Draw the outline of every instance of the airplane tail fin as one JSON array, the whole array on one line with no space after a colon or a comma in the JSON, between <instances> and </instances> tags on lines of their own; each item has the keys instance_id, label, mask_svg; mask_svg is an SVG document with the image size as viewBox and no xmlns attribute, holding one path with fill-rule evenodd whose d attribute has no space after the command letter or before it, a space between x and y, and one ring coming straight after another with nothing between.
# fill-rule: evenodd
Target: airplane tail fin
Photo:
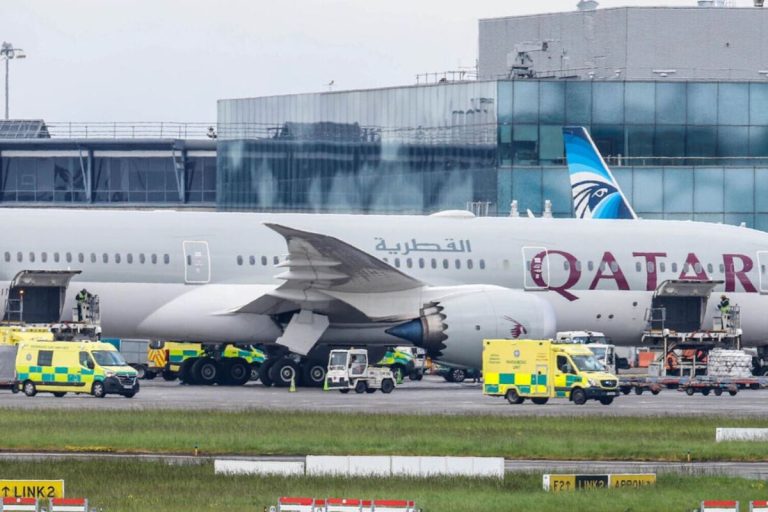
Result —
<instances>
[{"instance_id":1,"label":"airplane tail fin","mask_svg":"<svg viewBox=\"0 0 768 512\"><path fill-rule=\"evenodd\" d=\"M636 214L621 190L613 175L600 154L585 127L578 127L563 127L563 133L567 163L571 182L574 210L577 218L614 219L638 219Z\"/></svg>"}]
</instances>

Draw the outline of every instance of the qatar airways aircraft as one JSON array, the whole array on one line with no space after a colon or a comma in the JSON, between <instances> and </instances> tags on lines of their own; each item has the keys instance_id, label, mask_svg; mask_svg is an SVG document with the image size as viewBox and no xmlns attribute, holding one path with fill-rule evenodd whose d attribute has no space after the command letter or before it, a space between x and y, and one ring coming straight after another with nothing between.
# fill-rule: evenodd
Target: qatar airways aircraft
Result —
<instances>
[{"instance_id":1,"label":"qatar airways aircraft","mask_svg":"<svg viewBox=\"0 0 768 512\"><path fill-rule=\"evenodd\" d=\"M322 383L325 360L316 354L316 345L392 345L410 341L446 362L475 367L481 365L481 341L485 338L553 337L555 330L599 330L620 344L636 344L646 326L645 313L657 296L704 296L702 318L715 314L715 301L705 301L712 290L724 291L741 309L744 344L762 345L768 338L768 234L741 227L681 221L518 218L475 218L467 212L448 212L431 216L385 216L50 209L0 209L3 236L0 240L0 278L4 297L17 298L23 289L29 322L46 307L69 311L82 287L100 296L104 336L199 341L206 343L260 343L273 353L264 374L284 385L299 371L307 383ZM213 362L214 370L224 372L240 370ZM32 309L32 296L39 298L38 310Z\"/></svg>"}]
</instances>

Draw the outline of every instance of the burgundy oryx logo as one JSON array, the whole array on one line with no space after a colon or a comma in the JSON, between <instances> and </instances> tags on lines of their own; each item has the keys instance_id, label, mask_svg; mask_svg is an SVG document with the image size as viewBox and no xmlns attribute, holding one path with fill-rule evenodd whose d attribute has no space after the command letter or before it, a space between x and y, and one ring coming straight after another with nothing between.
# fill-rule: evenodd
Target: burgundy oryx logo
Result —
<instances>
[{"instance_id":1,"label":"burgundy oryx logo","mask_svg":"<svg viewBox=\"0 0 768 512\"><path fill-rule=\"evenodd\" d=\"M523 335L527 335L527 329L520 323L514 319L509 316L502 317L513 324L513 326L510 330L511 337L516 339L521 337Z\"/></svg>"}]
</instances>

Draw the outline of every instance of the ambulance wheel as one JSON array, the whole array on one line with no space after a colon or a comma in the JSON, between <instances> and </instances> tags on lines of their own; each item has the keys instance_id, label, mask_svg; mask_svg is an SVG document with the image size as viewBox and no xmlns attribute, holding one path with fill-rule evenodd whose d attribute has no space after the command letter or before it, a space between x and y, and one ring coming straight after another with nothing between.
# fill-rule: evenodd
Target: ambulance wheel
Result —
<instances>
[{"instance_id":1,"label":"ambulance wheel","mask_svg":"<svg viewBox=\"0 0 768 512\"><path fill-rule=\"evenodd\" d=\"M463 382L466 378L466 372L464 369L460 368L455 368L453 369L452 369L450 373L451 373L452 382L459 383Z\"/></svg>"},{"instance_id":2,"label":"ambulance wheel","mask_svg":"<svg viewBox=\"0 0 768 512\"><path fill-rule=\"evenodd\" d=\"M509 389L506 393L505 397L510 404L517 405L524 403L524 398L519 396L518 392L514 389Z\"/></svg>"},{"instance_id":3,"label":"ambulance wheel","mask_svg":"<svg viewBox=\"0 0 768 512\"><path fill-rule=\"evenodd\" d=\"M64 392L52 392L53 396L59 398L63 397L68 393Z\"/></svg>"},{"instance_id":4,"label":"ambulance wheel","mask_svg":"<svg viewBox=\"0 0 768 512\"><path fill-rule=\"evenodd\" d=\"M614 399L614 397L612 396L603 396L605 397L600 397L599 400L602 405L609 405L613 403Z\"/></svg>"},{"instance_id":5,"label":"ambulance wheel","mask_svg":"<svg viewBox=\"0 0 768 512\"><path fill-rule=\"evenodd\" d=\"M91 393L94 397L99 398L104 398L106 394L104 384L100 381L95 381L92 386Z\"/></svg>"},{"instance_id":6,"label":"ambulance wheel","mask_svg":"<svg viewBox=\"0 0 768 512\"><path fill-rule=\"evenodd\" d=\"M269 371L269 376L275 386L280 387L289 387L292 381L297 385L299 385L299 375L298 366L292 359L285 357L281 357L273 364Z\"/></svg>"},{"instance_id":7,"label":"ambulance wheel","mask_svg":"<svg viewBox=\"0 0 768 512\"><path fill-rule=\"evenodd\" d=\"M322 363L312 362L306 362L302 367L303 384L309 387L323 387L326 374L326 368Z\"/></svg>"},{"instance_id":8,"label":"ambulance wheel","mask_svg":"<svg viewBox=\"0 0 768 512\"><path fill-rule=\"evenodd\" d=\"M216 383L221 371L219 363L213 359L205 358L198 358L191 368L191 373L195 381L200 384L205 385L212 385Z\"/></svg>"},{"instance_id":9,"label":"ambulance wheel","mask_svg":"<svg viewBox=\"0 0 768 512\"><path fill-rule=\"evenodd\" d=\"M162 371L161 375L163 379L164 380L169 382L172 381L176 380L179 376L179 374L170 370L166 369Z\"/></svg>"},{"instance_id":10,"label":"ambulance wheel","mask_svg":"<svg viewBox=\"0 0 768 512\"><path fill-rule=\"evenodd\" d=\"M123 396L127 398L133 398L136 394L136 393L132 391L130 392L125 392Z\"/></svg>"},{"instance_id":11,"label":"ambulance wheel","mask_svg":"<svg viewBox=\"0 0 768 512\"><path fill-rule=\"evenodd\" d=\"M361 394L365 392L368 388L367 382L363 380L358 380L355 385L354 389L357 394Z\"/></svg>"},{"instance_id":12,"label":"ambulance wheel","mask_svg":"<svg viewBox=\"0 0 768 512\"><path fill-rule=\"evenodd\" d=\"M381 385L381 389L382 393L387 394L391 393L395 388L395 386L394 382L390 379L386 379L382 381Z\"/></svg>"},{"instance_id":13,"label":"ambulance wheel","mask_svg":"<svg viewBox=\"0 0 768 512\"><path fill-rule=\"evenodd\" d=\"M34 397L37 393L37 391L36 387L34 383L30 381L25 381L22 386L22 390L26 396L30 397Z\"/></svg>"},{"instance_id":14,"label":"ambulance wheel","mask_svg":"<svg viewBox=\"0 0 768 512\"><path fill-rule=\"evenodd\" d=\"M260 369L261 363L252 363L250 366L250 375L249 380L254 382L259 380L260 374Z\"/></svg>"},{"instance_id":15,"label":"ambulance wheel","mask_svg":"<svg viewBox=\"0 0 768 512\"><path fill-rule=\"evenodd\" d=\"M685 393L689 396L692 396L695 392L694 388L690 387L689 387L685 389Z\"/></svg>"},{"instance_id":16,"label":"ambulance wheel","mask_svg":"<svg viewBox=\"0 0 768 512\"><path fill-rule=\"evenodd\" d=\"M250 364L243 358L226 359L222 367L222 374L220 381L226 385L241 386L251 380L252 374L252 369Z\"/></svg>"},{"instance_id":17,"label":"ambulance wheel","mask_svg":"<svg viewBox=\"0 0 768 512\"><path fill-rule=\"evenodd\" d=\"M273 381L269 375L272 365L278 360L274 359L268 359L263 363L262 363L259 369L259 379L265 387L269 387L273 385Z\"/></svg>"},{"instance_id":18,"label":"ambulance wheel","mask_svg":"<svg viewBox=\"0 0 768 512\"><path fill-rule=\"evenodd\" d=\"M186 384L193 385L197 384L192 367L199 358L190 358L186 359L181 363L178 376L181 383Z\"/></svg>"},{"instance_id":19,"label":"ambulance wheel","mask_svg":"<svg viewBox=\"0 0 768 512\"><path fill-rule=\"evenodd\" d=\"M721 396L723 392L722 388L715 388L713 391L715 396Z\"/></svg>"},{"instance_id":20,"label":"ambulance wheel","mask_svg":"<svg viewBox=\"0 0 768 512\"><path fill-rule=\"evenodd\" d=\"M548 403L549 398L547 397L534 397L536 398L531 398L531 400L534 404L539 405L544 405Z\"/></svg>"},{"instance_id":21,"label":"ambulance wheel","mask_svg":"<svg viewBox=\"0 0 768 512\"><path fill-rule=\"evenodd\" d=\"M583 389L579 388L575 388L571 393L571 399L574 403L578 405L582 405L586 403L587 399L586 394Z\"/></svg>"}]
</instances>

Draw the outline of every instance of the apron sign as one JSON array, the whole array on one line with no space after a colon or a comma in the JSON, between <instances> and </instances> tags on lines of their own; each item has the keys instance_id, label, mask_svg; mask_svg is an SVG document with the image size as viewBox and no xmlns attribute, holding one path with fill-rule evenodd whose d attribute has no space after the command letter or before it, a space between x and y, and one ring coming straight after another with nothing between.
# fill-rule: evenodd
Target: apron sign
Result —
<instances>
[{"instance_id":1,"label":"apron sign","mask_svg":"<svg viewBox=\"0 0 768 512\"><path fill-rule=\"evenodd\" d=\"M652 485L656 483L656 474L601 474L587 475L565 474L545 474L543 477L543 486L544 490L553 492L570 491L585 489L618 488L630 487L635 488Z\"/></svg>"},{"instance_id":2,"label":"apron sign","mask_svg":"<svg viewBox=\"0 0 768 512\"><path fill-rule=\"evenodd\" d=\"M64 498L64 480L0 480L0 497L48 499L47 498Z\"/></svg>"}]
</instances>

